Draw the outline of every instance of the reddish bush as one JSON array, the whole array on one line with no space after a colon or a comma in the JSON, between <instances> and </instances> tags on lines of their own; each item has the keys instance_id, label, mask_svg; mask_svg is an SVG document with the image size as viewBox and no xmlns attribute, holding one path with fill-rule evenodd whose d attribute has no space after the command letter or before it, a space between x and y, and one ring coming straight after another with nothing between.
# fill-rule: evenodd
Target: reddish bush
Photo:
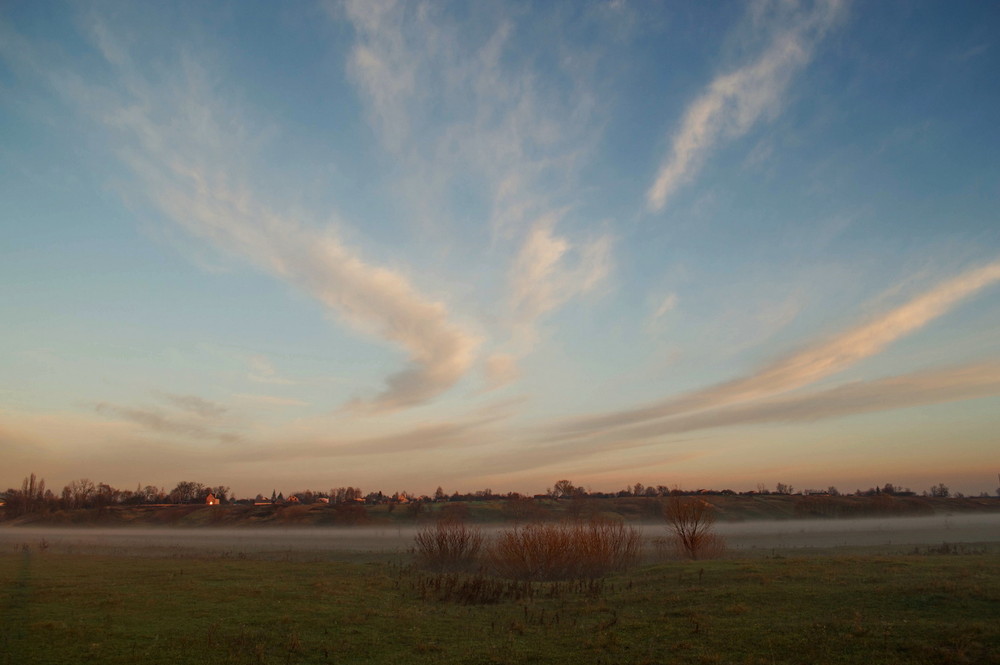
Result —
<instances>
[{"instance_id":1,"label":"reddish bush","mask_svg":"<svg viewBox=\"0 0 1000 665\"><path fill-rule=\"evenodd\" d=\"M636 529L618 522L596 521L586 524L531 524L501 532L489 553L489 564L497 574L515 579L536 580L591 579L604 576L613 571L626 568L638 559L642 537Z\"/></svg>"},{"instance_id":2,"label":"reddish bush","mask_svg":"<svg viewBox=\"0 0 1000 665\"><path fill-rule=\"evenodd\" d=\"M715 514L713 506L700 498L681 496L670 496L664 506L664 515L668 523L668 528L672 533L677 550L683 556L694 559L717 558L725 552L725 544L723 539L714 533Z\"/></svg>"},{"instance_id":3,"label":"reddish bush","mask_svg":"<svg viewBox=\"0 0 1000 665\"><path fill-rule=\"evenodd\" d=\"M483 535L479 529L470 527L461 522L443 520L430 527L424 529L417 533L414 539L414 552L420 564L435 571L450 571L468 569L475 563L483 544Z\"/></svg>"}]
</instances>

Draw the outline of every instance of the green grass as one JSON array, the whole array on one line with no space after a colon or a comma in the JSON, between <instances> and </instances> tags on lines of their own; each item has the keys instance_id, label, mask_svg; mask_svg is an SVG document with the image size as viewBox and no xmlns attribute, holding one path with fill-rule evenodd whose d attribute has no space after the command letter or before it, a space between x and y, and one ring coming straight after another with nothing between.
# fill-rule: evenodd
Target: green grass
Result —
<instances>
[{"instance_id":1,"label":"green grass","mask_svg":"<svg viewBox=\"0 0 1000 665\"><path fill-rule=\"evenodd\" d=\"M501 594L488 604L467 604L472 597L446 593L448 578L415 571L390 560L374 558L369 562L81 556L38 550L0 553L0 665L32 663L205 663L220 664L424 663L996 663L1000 657L1000 557L996 554L871 556L732 560L651 565L589 585L535 583L528 592Z\"/></svg>"}]
</instances>

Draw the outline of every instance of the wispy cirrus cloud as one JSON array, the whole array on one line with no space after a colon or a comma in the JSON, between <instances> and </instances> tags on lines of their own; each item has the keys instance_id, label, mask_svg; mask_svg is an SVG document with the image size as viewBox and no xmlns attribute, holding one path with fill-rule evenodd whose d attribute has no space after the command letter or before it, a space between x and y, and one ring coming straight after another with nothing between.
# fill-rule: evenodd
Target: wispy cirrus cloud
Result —
<instances>
[{"instance_id":1,"label":"wispy cirrus cloud","mask_svg":"<svg viewBox=\"0 0 1000 665\"><path fill-rule=\"evenodd\" d=\"M147 72L132 62L126 49L113 39L113 32L98 21L92 31L94 42L125 92L110 91L76 71L57 78L55 84L68 99L84 108L117 132L118 154L135 176L147 198L167 217L193 235L299 288L329 307L354 329L402 348L409 356L409 366L387 378L385 390L373 397L354 401L356 407L375 411L399 409L425 403L454 385L473 364L479 339L452 321L446 304L423 296L404 274L366 261L360 251L343 243L332 228L318 229L290 214L278 212L257 197L246 171L259 136L265 133L244 118L239 108L216 94L212 71L192 57L177 56L176 68L154 86ZM265 373L261 378L274 383L276 375Z\"/></svg>"},{"instance_id":2,"label":"wispy cirrus cloud","mask_svg":"<svg viewBox=\"0 0 1000 665\"><path fill-rule=\"evenodd\" d=\"M560 215L548 215L537 221L529 233L510 269L511 308L514 314L517 344L524 353L534 341L534 322L541 316L577 296L591 291L606 279L611 269L611 238L605 235L578 246L573 246L567 238L555 234L554 227Z\"/></svg>"},{"instance_id":3,"label":"wispy cirrus cloud","mask_svg":"<svg viewBox=\"0 0 1000 665\"><path fill-rule=\"evenodd\" d=\"M615 429L597 429L556 440L546 437L529 445L523 445L485 459L482 464L496 474L557 465L567 458L586 467L586 460L605 454L661 445L665 436L674 445L689 443L675 439L678 435L720 428L774 424L800 424L864 414L972 399L1000 396L1000 362L991 361L961 366L940 368L868 381L857 381L826 389L773 397L740 404L727 405L656 420L642 421Z\"/></svg>"},{"instance_id":4,"label":"wispy cirrus cloud","mask_svg":"<svg viewBox=\"0 0 1000 665\"><path fill-rule=\"evenodd\" d=\"M297 384L295 380L281 376L267 357L262 355L254 355L249 360L251 371L247 376L252 382L261 383L283 385L292 385Z\"/></svg>"},{"instance_id":5,"label":"wispy cirrus cloud","mask_svg":"<svg viewBox=\"0 0 1000 665\"><path fill-rule=\"evenodd\" d=\"M678 297L675 292L670 292L660 300L650 317L650 323L654 323L659 320L677 307L678 301Z\"/></svg>"},{"instance_id":6,"label":"wispy cirrus cloud","mask_svg":"<svg viewBox=\"0 0 1000 665\"><path fill-rule=\"evenodd\" d=\"M370 400L360 400L357 405L376 410L397 409L427 402L455 384L473 363L478 338L451 322L445 304L428 300L402 275L366 262L331 234L308 229L291 219L271 213L248 194L230 192L222 177L218 179L197 171L164 173L150 193L170 217L186 226L193 234L207 239L306 291L336 312L357 330L390 341L408 351L411 366L387 378L387 389Z\"/></svg>"},{"instance_id":7,"label":"wispy cirrus cloud","mask_svg":"<svg viewBox=\"0 0 1000 665\"><path fill-rule=\"evenodd\" d=\"M567 191L585 155L597 144L600 132L593 120L597 98L586 82L587 70L572 64L586 60L564 43L552 42L551 53L525 49L517 40L523 15L502 5L479 5L469 8L478 18L474 32L435 3L349 0L332 11L335 17L345 16L355 29L355 40L347 68L365 104L367 118L384 148L408 167L396 191L409 211L433 223L440 222L454 186L459 182L485 206L491 227L502 236L517 236L537 218L552 211L554 196ZM563 85L557 91L540 85L536 60L550 60L554 53Z\"/></svg>"},{"instance_id":8,"label":"wispy cirrus cloud","mask_svg":"<svg viewBox=\"0 0 1000 665\"><path fill-rule=\"evenodd\" d=\"M487 358L485 365L488 391L514 382L520 375L519 360L530 353L538 340L538 320L572 299L592 291L607 279L612 267L611 237L605 234L576 246L567 238L555 233L554 228L562 213L555 213L538 219L526 236L509 270L508 279L511 337L505 351L496 353Z\"/></svg>"},{"instance_id":9,"label":"wispy cirrus cloud","mask_svg":"<svg viewBox=\"0 0 1000 665\"><path fill-rule=\"evenodd\" d=\"M702 93L686 110L679 128L673 137L670 148L646 194L646 203L649 210L655 212L662 210L676 191L695 176L715 147L723 140L731 140L742 136L761 120L774 116L780 108L786 91L794 77L810 62L817 43L839 20L847 2L840 0L817 0L807 9L800 9L799 3L757 2L750 13L750 30L767 34L765 48L750 61L714 78Z\"/></svg>"},{"instance_id":10,"label":"wispy cirrus cloud","mask_svg":"<svg viewBox=\"0 0 1000 665\"><path fill-rule=\"evenodd\" d=\"M240 440L239 435L223 427L218 423L199 417L194 419L189 413L180 414L166 411L157 407L138 407L102 402L94 407L96 412L102 415L129 422L151 432L171 434L201 440L214 440L224 443L232 443Z\"/></svg>"},{"instance_id":11,"label":"wispy cirrus cloud","mask_svg":"<svg viewBox=\"0 0 1000 665\"><path fill-rule=\"evenodd\" d=\"M192 413L206 419L218 418L225 414L229 408L196 395L182 395L170 393L160 393L161 397L170 403L176 408Z\"/></svg>"},{"instance_id":12,"label":"wispy cirrus cloud","mask_svg":"<svg viewBox=\"0 0 1000 665\"><path fill-rule=\"evenodd\" d=\"M644 407L575 420L555 426L550 433L557 436L575 437L733 403L763 398L803 387L844 370L880 352L897 340L918 330L946 313L962 301L1000 281L1000 261L995 261L984 266L969 270L944 282L907 302L868 321L764 366L754 373Z\"/></svg>"},{"instance_id":13,"label":"wispy cirrus cloud","mask_svg":"<svg viewBox=\"0 0 1000 665\"><path fill-rule=\"evenodd\" d=\"M583 158L596 144L602 131L594 121L596 102L583 70L568 64L587 60L565 43L558 46L560 72L569 84L556 94L534 84L539 77L533 58L539 55L519 49L517 15L505 15L502 6L478 5L475 10L489 15L476 35L469 35L433 4L350 1L341 6L356 32L348 70L366 103L369 124L374 128L384 148L409 166L400 194L409 210L430 210L429 216L440 220L450 189L473 175L494 234L515 246L509 258L508 289L510 345L486 361L487 387L496 387L517 377L516 359L527 354L535 343L537 318L594 289L611 271L612 238L606 233L555 232L555 225L568 217L568 207L558 201L570 189Z\"/></svg>"},{"instance_id":14,"label":"wispy cirrus cloud","mask_svg":"<svg viewBox=\"0 0 1000 665\"><path fill-rule=\"evenodd\" d=\"M740 425L769 423L799 423L869 413L1000 395L1000 362L987 362L963 366L936 369L868 381L857 381L827 389L765 399L639 425L615 431L613 437L635 442L666 435Z\"/></svg>"},{"instance_id":15,"label":"wispy cirrus cloud","mask_svg":"<svg viewBox=\"0 0 1000 665\"><path fill-rule=\"evenodd\" d=\"M395 432L367 437L355 437L344 439L328 439L281 446L265 445L244 451L244 461L253 463L270 460L309 459L322 459L352 457L367 458L382 455L406 453L424 453L444 449L468 446L470 436L481 428L481 423L449 422L416 425L402 432Z\"/></svg>"}]
</instances>

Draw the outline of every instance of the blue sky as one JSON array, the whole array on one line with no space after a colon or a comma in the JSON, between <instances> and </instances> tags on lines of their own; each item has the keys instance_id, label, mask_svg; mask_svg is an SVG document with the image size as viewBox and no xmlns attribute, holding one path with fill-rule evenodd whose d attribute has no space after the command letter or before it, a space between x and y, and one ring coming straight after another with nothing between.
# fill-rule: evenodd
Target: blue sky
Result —
<instances>
[{"instance_id":1,"label":"blue sky","mask_svg":"<svg viewBox=\"0 0 1000 665\"><path fill-rule=\"evenodd\" d=\"M633 484L752 489L760 483L852 489L891 482L921 490L941 481L967 493L995 489L1000 419L1000 110L1000 8L992 3L839 2L649 3L615 0L584 3L309 2L111 3L6 2L0 10L0 411L0 486L12 486L34 471L57 487L81 476L123 487L190 480L232 486L239 494L352 485L388 491L542 490L562 477L599 491Z\"/></svg>"}]
</instances>

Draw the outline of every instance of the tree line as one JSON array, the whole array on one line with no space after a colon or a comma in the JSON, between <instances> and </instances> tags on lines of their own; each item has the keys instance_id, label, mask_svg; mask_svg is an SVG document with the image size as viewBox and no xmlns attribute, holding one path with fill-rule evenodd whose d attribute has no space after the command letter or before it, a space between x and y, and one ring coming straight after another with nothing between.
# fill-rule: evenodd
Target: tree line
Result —
<instances>
[{"instance_id":1,"label":"tree line","mask_svg":"<svg viewBox=\"0 0 1000 665\"><path fill-rule=\"evenodd\" d=\"M305 490L286 495L272 490L270 497L259 493L253 498L237 499L226 485L210 485L192 481L180 481L170 490L152 485L138 486L133 490L118 489L106 483L95 483L86 478L72 481L57 493L46 487L45 481L32 473L25 478L20 488L9 488L2 495L9 513L15 514L72 509L100 509L113 506L179 504L204 504L210 494L222 504L270 504L297 503L309 505L314 503L375 505L420 504L432 502L458 502L506 500L515 504L533 499L567 500L636 497L651 498L687 495L774 495L845 496L853 493L842 493L832 486L822 490L797 490L789 484L777 483L773 490L759 484L755 490L740 492L729 490L683 490L662 485L645 485L639 482L614 492L591 491L568 480L559 480L541 494L527 495L516 492L497 493L488 488L465 493L455 492L448 494L441 486L431 495L415 495L405 491L388 494L381 491L366 492L355 486L336 487L326 491ZM865 490L855 490L854 496L917 496L916 492L901 486L888 483ZM962 497L962 493L954 493L942 482L922 492L922 496L938 498Z\"/></svg>"},{"instance_id":2,"label":"tree line","mask_svg":"<svg viewBox=\"0 0 1000 665\"><path fill-rule=\"evenodd\" d=\"M32 473L24 479L20 488L9 488L3 495L8 510L16 514L22 514L47 510L104 508L108 506L205 503L207 496L211 494L222 501L230 501L231 489L224 485L210 486L197 482L181 481L171 490L150 485L143 487L139 484L135 490L124 490L113 487L106 483L96 483L86 478L75 480L66 485L57 493L46 487L45 480Z\"/></svg>"}]
</instances>

